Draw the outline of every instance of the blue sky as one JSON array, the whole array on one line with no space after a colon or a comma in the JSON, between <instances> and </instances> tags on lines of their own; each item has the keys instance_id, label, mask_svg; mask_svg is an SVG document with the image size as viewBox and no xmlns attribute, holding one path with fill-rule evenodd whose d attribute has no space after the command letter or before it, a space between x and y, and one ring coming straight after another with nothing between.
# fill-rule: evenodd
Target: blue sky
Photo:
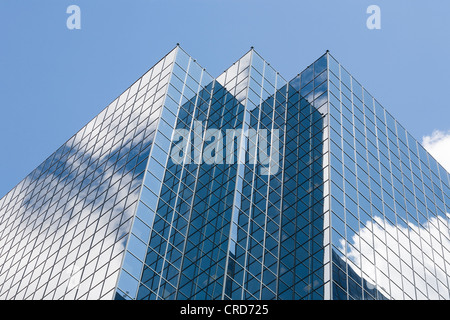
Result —
<instances>
[{"instance_id":1,"label":"blue sky","mask_svg":"<svg viewBox=\"0 0 450 320\"><path fill-rule=\"evenodd\" d=\"M446 96L450 86L450 64L446 61L450 55L450 26L448 19L450 12L450 0L423 1L411 0L368 1L362 0L269 1L261 0L183 0L147 1L63 0L29 1L1 0L0 6L0 142L2 153L0 159L0 197L5 194L140 76L178 43L214 76L218 75L236 60L252 46L286 78L290 79L328 49L419 141L438 129L450 143L450 105ZM381 8L381 30L370 30L366 28L367 7L374 4ZM81 8L81 30L70 30L66 27L67 7L74 4ZM448 143L440 147L441 152L448 154L450 149Z\"/></svg>"}]
</instances>

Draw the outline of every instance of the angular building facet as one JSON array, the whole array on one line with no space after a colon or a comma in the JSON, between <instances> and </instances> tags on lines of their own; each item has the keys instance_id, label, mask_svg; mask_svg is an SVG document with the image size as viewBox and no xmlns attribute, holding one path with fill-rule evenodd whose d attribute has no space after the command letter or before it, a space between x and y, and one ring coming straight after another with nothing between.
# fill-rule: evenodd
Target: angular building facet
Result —
<instances>
[{"instance_id":1,"label":"angular building facet","mask_svg":"<svg viewBox=\"0 0 450 320\"><path fill-rule=\"evenodd\" d=\"M0 299L284 299L449 299L450 277L450 179L447 171L327 52L292 80L287 81L252 49L217 78L213 78L193 59L177 46L5 196L0 201Z\"/></svg>"}]
</instances>

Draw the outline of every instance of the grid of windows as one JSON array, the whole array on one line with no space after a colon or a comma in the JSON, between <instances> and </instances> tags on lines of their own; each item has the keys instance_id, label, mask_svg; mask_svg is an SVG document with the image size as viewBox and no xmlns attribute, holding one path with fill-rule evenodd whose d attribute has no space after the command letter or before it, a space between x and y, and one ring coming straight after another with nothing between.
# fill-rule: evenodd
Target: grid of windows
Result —
<instances>
[{"instance_id":1,"label":"grid of windows","mask_svg":"<svg viewBox=\"0 0 450 320\"><path fill-rule=\"evenodd\" d=\"M113 299L118 275L122 263L123 255L141 186L149 152L155 133L176 49L159 62L82 129L0 200L0 299Z\"/></svg>"},{"instance_id":2,"label":"grid of windows","mask_svg":"<svg viewBox=\"0 0 450 320\"><path fill-rule=\"evenodd\" d=\"M330 274L328 235L329 231L328 162L328 115L327 72L327 55L324 55L290 82L287 118L287 137L284 157L285 165L285 171L283 181L281 233L279 284L279 299L328 299L330 294L329 286Z\"/></svg>"},{"instance_id":3,"label":"grid of windows","mask_svg":"<svg viewBox=\"0 0 450 320\"><path fill-rule=\"evenodd\" d=\"M241 129L243 140L250 129L273 131L278 129L280 142L276 152L270 156L281 160L274 175L261 174L264 167L260 162L252 163L249 148L238 154L236 142L233 163L209 164L202 163L176 164L163 152L160 164L166 170L159 180L151 169L147 174L144 185L155 192L153 208L143 193L137 215L141 209L150 214L152 221L146 224L145 238L141 237L142 254L147 243L146 255L140 257L135 251L129 264L126 257L124 267L126 278L119 282L118 299L323 299L330 279L329 264L324 258L329 250L324 236L329 230L323 226L329 219L327 205L327 145L327 56L325 55L292 81L288 83L266 62L252 49L215 80L200 71L194 61L181 50L174 67L177 81L172 81L174 96L169 90L166 102L172 106L172 115L177 115L176 128L188 130L194 143L191 157L201 154L206 144L195 145L196 136L201 138L206 129ZM270 135L265 142L271 149L272 141ZM187 97L179 98L189 88Z\"/></svg>"},{"instance_id":4,"label":"grid of windows","mask_svg":"<svg viewBox=\"0 0 450 320\"><path fill-rule=\"evenodd\" d=\"M224 269L226 264L227 248L229 239L230 221L235 187L236 165L224 166L199 165L194 163L182 165L178 165L169 160L153 229L138 294L139 299L204 299L211 298L220 299L222 295ZM203 136L202 131L207 128L233 128L242 125L244 107L229 91L234 90L230 84L237 79L236 73L248 75L249 54L241 60L239 69L224 74L228 81L221 84L211 78L205 87L200 88L197 95L180 104L177 124L177 128L190 129L193 133L193 141ZM247 75L240 80L238 93L245 97L246 83ZM201 153L202 145L194 144L193 158ZM192 71L185 66L181 68L187 71L186 80ZM201 120L201 128L197 127ZM227 85L230 90L224 89Z\"/></svg>"},{"instance_id":5,"label":"grid of windows","mask_svg":"<svg viewBox=\"0 0 450 320\"><path fill-rule=\"evenodd\" d=\"M330 55L329 72L330 120L330 141L331 189L333 264L333 299L449 299L450 278L449 189L450 183L448 174L400 124Z\"/></svg>"},{"instance_id":6,"label":"grid of windows","mask_svg":"<svg viewBox=\"0 0 450 320\"><path fill-rule=\"evenodd\" d=\"M195 172L182 172L178 166L170 166L168 162L171 141L174 129L196 109L206 109L205 92L209 92L212 79L201 67L180 48L178 48L171 77L149 160L139 204L133 226L117 291L117 299L130 299L160 296L167 299L174 295L182 254L182 244L186 237L187 214L185 209L189 206L191 190L195 181ZM180 181L180 176L184 176L184 183L185 189L182 193L178 192ZM202 95L197 97L198 91L202 91ZM139 284L139 296L137 296Z\"/></svg>"},{"instance_id":7,"label":"grid of windows","mask_svg":"<svg viewBox=\"0 0 450 320\"><path fill-rule=\"evenodd\" d=\"M449 299L450 275L450 179L449 175L399 123L327 52L291 81L286 81L252 49L215 80L193 59L178 46L167 55L4 197L0 201L0 299L383 299ZM224 132L234 128L231 159L225 148L219 156L228 161L209 163L202 157L213 141L205 132L214 129ZM189 162L175 163L170 152L179 141L176 136L181 128L189 133ZM267 132L268 136L258 135L258 142L265 146L269 166L249 146L252 132Z\"/></svg>"}]
</instances>

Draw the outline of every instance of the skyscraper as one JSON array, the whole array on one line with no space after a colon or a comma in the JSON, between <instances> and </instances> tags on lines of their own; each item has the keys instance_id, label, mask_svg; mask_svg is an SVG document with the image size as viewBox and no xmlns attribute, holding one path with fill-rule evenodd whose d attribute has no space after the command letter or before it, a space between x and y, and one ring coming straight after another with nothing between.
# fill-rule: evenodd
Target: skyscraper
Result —
<instances>
[{"instance_id":1,"label":"skyscraper","mask_svg":"<svg viewBox=\"0 0 450 320\"><path fill-rule=\"evenodd\" d=\"M217 78L213 78L193 59L177 46L5 196L0 201L0 299L345 299L449 299L450 277L450 180L449 175L395 119L327 52L292 80L287 81L252 49Z\"/></svg>"}]
</instances>

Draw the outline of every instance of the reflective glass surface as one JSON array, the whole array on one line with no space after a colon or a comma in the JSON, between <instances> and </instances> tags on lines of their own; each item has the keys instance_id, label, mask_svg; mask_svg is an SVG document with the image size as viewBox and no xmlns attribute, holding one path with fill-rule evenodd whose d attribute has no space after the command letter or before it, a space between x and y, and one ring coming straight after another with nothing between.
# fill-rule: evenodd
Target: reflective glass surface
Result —
<instances>
[{"instance_id":1,"label":"reflective glass surface","mask_svg":"<svg viewBox=\"0 0 450 320\"><path fill-rule=\"evenodd\" d=\"M0 299L110 299L114 297L117 281L141 189L143 179L169 79L177 49L176 48L146 73L14 188L0 200Z\"/></svg>"},{"instance_id":2,"label":"reflective glass surface","mask_svg":"<svg viewBox=\"0 0 450 320\"><path fill-rule=\"evenodd\" d=\"M327 169L327 57L323 56L300 75L290 82L285 80L252 49L215 80L201 70L193 60L179 50L174 67L175 82L171 80L166 103L176 117L176 128L189 132L193 145L190 163L174 163L165 151L158 162L166 169L161 180L149 168L144 181L145 187L154 191L155 198L142 194L140 208L151 213L152 220L146 233L147 251L145 256L130 260L122 290L120 281L117 299L320 299L330 295L330 268L327 243L329 228ZM265 168L261 161L252 161L253 155L248 148L234 154L231 162L207 164L196 159L207 146L194 141L209 129L240 129L235 148L239 140L249 138L250 129L265 130L270 133L278 130L279 141L272 157L280 160L277 169L271 175L263 174ZM131 270L139 265L144 267L130 279ZM269 136L266 142L269 149L273 147L274 138ZM166 136L172 134L174 122L170 122Z\"/></svg>"},{"instance_id":3,"label":"reflective glass surface","mask_svg":"<svg viewBox=\"0 0 450 320\"><path fill-rule=\"evenodd\" d=\"M450 205L450 176L399 123L327 52L288 82L252 48L216 79L178 46L0 200L0 299L287 299L449 299L450 250L449 219Z\"/></svg>"},{"instance_id":4,"label":"reflective glass surface","mask_svg":"<svg viewBox=\"0 0 450 320\"><path fill-rule=\"evenodd\" d=\"M449 299L450 261L449 219L450 206L449 175L424 148L330 55L329 64L330 132L331 222L332 227L333 299Z\"/></svg>"}]
</instances>

